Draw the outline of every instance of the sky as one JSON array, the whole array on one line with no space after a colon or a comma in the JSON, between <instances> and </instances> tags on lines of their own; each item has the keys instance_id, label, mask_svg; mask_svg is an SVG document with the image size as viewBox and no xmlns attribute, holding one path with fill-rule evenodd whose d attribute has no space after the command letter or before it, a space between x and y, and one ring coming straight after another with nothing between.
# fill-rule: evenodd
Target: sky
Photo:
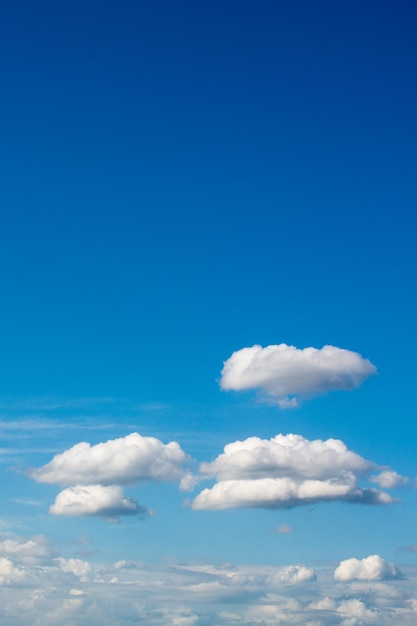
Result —
<instances>
[{"instance_id":1,"label":"sky","mask_svg":"<svg viewBox=\"0 0 417 626\"><path fill-rule=\"evenodd\" d=\"M417 109L417 7L412 1L189 1L5 0L0 27L1 132L0 325L0 619L8 625L61 626L146 624L162 626L417 625L417 535L415 386L417 343L415 328Z\"/></svg>"}]
</instances>

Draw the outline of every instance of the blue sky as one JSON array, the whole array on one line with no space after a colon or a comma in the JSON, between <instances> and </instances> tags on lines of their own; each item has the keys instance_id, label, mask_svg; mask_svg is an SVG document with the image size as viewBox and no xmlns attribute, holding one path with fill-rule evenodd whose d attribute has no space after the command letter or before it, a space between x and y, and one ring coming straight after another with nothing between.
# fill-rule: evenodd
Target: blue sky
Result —
<instances>
[{"instance_id":1,"label":"blue sky","mask_svg":"<svg viewBox=\"0 0 417 626\"><path fill-rule=\"evenodd\" d=\"M417 544L415 379L416 163L416 8L413 2L196 2L30 2L4 2L0 41L2 99L0 266L1 270L0 385L1 484L0 535L0 615L9 624L185 624L201 626L219 624L417 624ZM311 442L341 440L347 448L334 453ZM283 459L290 432L300 437L285 466ZM346 491L327 500L320 490L330 485ZM362 504L378 491L392 502ZM225 389L226 365L233 363L233 382ZM256 356L243 348L279 346ZM327 362L322 347L341 348ZM239 455L219 458L229 443ZM250 353L247 373L236 371ZM192 491L178 489L185 476ZM205 488L211 503L200 506Z\"/></svg>"}]
</instances>

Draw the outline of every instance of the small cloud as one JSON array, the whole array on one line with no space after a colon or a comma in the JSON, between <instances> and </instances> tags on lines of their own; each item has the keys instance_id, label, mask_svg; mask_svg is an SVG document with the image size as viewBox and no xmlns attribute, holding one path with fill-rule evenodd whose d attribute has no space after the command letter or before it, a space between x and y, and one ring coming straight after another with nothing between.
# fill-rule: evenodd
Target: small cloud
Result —
<instances>
[{"instance_id":1,"label":"small cloud","mask_svg":"<svg viewBox=\"0 0 417 626\"><path fill-rule=\"evenodd\" d=\"M267 577L267 582L270 587L279 587L283 584L287 584L291 585L298 584L302 582L314 580L316 578L315 571L302 565L290 565L292 566L283 567Z\"/></svg>"},{"instance_id":2,"label":"small cloud","mask_svg":"<svg viewBox=\"0 0 417 626\"><path fill-rule=\"evenodd\" d=\"M402 476L396 472L391 470L385 470L378 474L370 477L370 480L375 483L379 484L380 487L385 488L394 488L398 487L403 486L409 482L409 478Z\"/></svg>"},{"instance_id":3,"label":"small cloud","mask_svg":"<svg viewBox=\"0 0 417 626\"><path fill-rule=\"evenodd\" d=\"M26 572L25 569L15 566L12 561L8 558L0 557L0 584L9 583L15 582L24 577Z\"/></svg>"},{"instance_id":4,"label":"small cloud","mask_svg":"<svg viewBox=\"0 0 417 626\"><path fill-rule=\"evenodd\" d=\"M293 408L299 405L300 400L310 398L337 390L350 390L359 386L370 376L376 373L376 367L367 359L355 352L329 345L319 349L312 347L301 349L283 343L278 345L270 345L264 348L258 344L235 351L225 362L221 375L220 385L223 390L238 390L258 389L265 394L266 398L274 401L282 408Z\"/></svg>"},{"instance_id":5,"label":"small cloud","mask_svg":"<svg viewBox=\"0 0 417 626\"><path fill-rule=\"evenodd\" d=\"M335 601L331 598L328 596L321 598L319 601L313 602L307 607L312 610L323 611L330 611L334 609L336 605Z\"/></svg>"},{"instance_id":6,"label":"small cloud","mask_svg":"<svg viewBox=\"0 0 417 626\"><path fill-rule=\"evenodd\" d=\"M181 491L192 491L199 482L199 480L198 476L193 475L191 472L187 472L183 477L180 482L180 486L179 486Z\"/></svg>"},{"instance_id":7,"label":"small cloud","mask_svg":"<svg viewBox=\"0 0 417 626\"><path fill-rule=\"evenodd\" d=\"M281 534L292 534L294 531L294 529L290 526L286 524L283 524L279 526L272 532L276 533Z\"/></svg>"},{"instance_id":8,"label":"small cloud","mask_svg":"<svg viewBox=\"0 0 417 626\"><path fill-rule=\"evenodd\" d=\"M59 565L60 569L64 572L69 572L73 574L78 577L82 581L86 581L90 578L93 571L93 567L89 562L78 559L66 559L61 557L56 559L56 560Z\"/></svg>"},{"instance_id":9,"label":"small cloud","mask_svg":"<svg viewBox=\"0 0 417 626\"><path fill-rule=\"evenodd\" d=\"M386 561L378 555L372 555L361 560L352 558L342 561L334 573L335 580L342 581L358 580L369 581L378 581L403 577L400 571L391 563Z\"/></svg>"},{"instance_id":10,"label":"small cloud","mask_svg":"<svg viewBox=\"0 0 417 626\"><path fill-rule=\"evenodd\" d=\"M84 591L77 589L74 588L69 591L69 595L77 597L80 596L86 595L86 591L85 593Z\"/></svg>"},{"instance_id":11,"label":"small cloud","mask_svg":"<svg viewBox=\"0 0 417 626\"><path fill-rule=\"evenodd\" d=\"M101 516L110 521L118 521L119 516L132 515L144 517L148 515L148 510L144 507L139 505L136 499L126 497L121 487L117 486L86 485L67 488L60 492L57 496L54 504L50 507L49 511L52 515L75 516Z\"/></svg>"}]
</instances>

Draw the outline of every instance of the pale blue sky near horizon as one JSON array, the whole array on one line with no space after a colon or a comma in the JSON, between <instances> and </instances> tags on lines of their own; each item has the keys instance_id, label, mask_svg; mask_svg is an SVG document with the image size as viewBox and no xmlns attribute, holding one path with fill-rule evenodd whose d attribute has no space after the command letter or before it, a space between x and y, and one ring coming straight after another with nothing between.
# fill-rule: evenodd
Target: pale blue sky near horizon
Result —
<instances>
[{"instance_id":1,"label":"pale blue sky near horizon","mask_svg":"<svg viewBox=\"0 0 417 626\"><path fill-rule=\"evenodd\" d=\"M417 6L411 1L222 2L115 1L60 2L3 2L0 30L1 129L0 338L1 527L17 536L46 535L66 557L84 554L94 562L133 559L147 563L208 560L262 565L303 563L309 567L377 554L391 562L416 565L417 546L415 376L416 262ZM193 510L183 501L196 495L179 492L176 483L135 483L125 491L155 513L144 521L125 516L115 525L97 516L68 518L47 513L62 486L37 483L27 473L83 440L95 444L136 432L165 442L178 441L196 472L198 463L213 461L228 443L254 436L268 439L278 434L298 433L308 440L338 438L359 455L409 478L407 486L391 491L401 502L386 507L336 502L278 510L244 508L214 511ZM320 394L292 410L261 402L255 391L221 391L219 384L223 363L237 350L257 344L264 346L283 343L301 348L332 345L359 353L379 370L357 389ZM294 529L289 535L273 532L282 523ZM197 624L212 624L201 608Z\"/></svg>"}]
</instances>

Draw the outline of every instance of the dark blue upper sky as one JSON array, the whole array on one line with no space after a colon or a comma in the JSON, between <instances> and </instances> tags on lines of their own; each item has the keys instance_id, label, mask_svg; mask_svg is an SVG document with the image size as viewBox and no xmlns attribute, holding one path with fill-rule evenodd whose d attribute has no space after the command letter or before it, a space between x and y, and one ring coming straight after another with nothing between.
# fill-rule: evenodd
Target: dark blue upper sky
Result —
<instances>
[{"instance_id":1,"label":"dark blue upper sky","mask_svg":"<svg viewBox=\"0 0 417 626\"><path fill-rule=\"evenodd\" d=\"M140 395L147 399L183 397L211 393L223 359L243 345L284 341L302 346L332 343L360 351L381 363L380 344L402 351L401 343L415 341L409 334L415 310L412 278L415 267L413 210L416 198L416 5L412 2L239 2L4 2L0 42L2 99L1 272L2 311L0 368L4 395L43 393ZM179 372L194 385L178 392Z\"/></svg>"}]
</instances>

